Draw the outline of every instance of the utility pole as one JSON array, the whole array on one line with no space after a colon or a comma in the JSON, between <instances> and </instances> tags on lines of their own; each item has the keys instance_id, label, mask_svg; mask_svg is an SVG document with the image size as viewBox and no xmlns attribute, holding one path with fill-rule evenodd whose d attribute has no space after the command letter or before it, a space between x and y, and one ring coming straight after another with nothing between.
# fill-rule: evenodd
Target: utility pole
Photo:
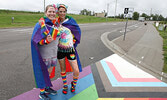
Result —
<instances>
[{"instance_id":1,"label":"utility pole","mask_svg":"<svg viewBox=\"0 0 167 100\"><path fill-rule=\"evenodd\" d=\"M152 7L150 11L150 17L152 14Z\"/></svg>"},{"instance_id":2,"label":"utility pole","mask_svg":"<svg viewBox=\"0 0 167 100\"><path fill-rule=\"evenodd\" d=\"M106 17L106 22L107 20L108 13L109 7L109 3L107 3L107 13L105 17Z\"/></svg>"},{"instance_id":3,"label":"utility pole","mask_svg":"<svg viewBox=\"0 0 167 100\"><path fill-rule=\"evenodd\" d=\"M114 19L116 17L116 13L117 5L117 0L116 0L115 7L115 12Z\"/></svg>"},{"instance_id":4,"label":"utility pole","mask_svg":"<svg viewBox=\"0 0 167 100\"><path fill-rule=\"evenodd\" d=\"M108 17L109 7L109 3L107 3L107 15Z\"/></svg>"},{"instance_id":5,"label":"utility pole","mask_svg":"<svg viewBox=\"0 0 167 100\"><path fill-rule=\"evenodd\" d=\"M44 14L45 12L45 0L44 1Z\"/></svg>"}]
</instances>

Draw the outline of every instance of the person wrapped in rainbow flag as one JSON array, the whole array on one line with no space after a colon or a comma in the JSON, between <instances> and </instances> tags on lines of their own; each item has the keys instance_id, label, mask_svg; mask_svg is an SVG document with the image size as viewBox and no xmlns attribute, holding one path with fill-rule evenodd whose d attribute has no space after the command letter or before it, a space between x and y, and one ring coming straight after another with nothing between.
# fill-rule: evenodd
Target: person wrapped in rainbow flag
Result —
<instances>
[{"instance_id":1,"label":"person wrapped in rainbow flag","mask_svg":"<svg viewBox=\"0 0 167 100\"><path fill-rule=\"evenodd\" d=\"M55 75L55 69L57 62L57 50L58 42L60 34L57 27L53 24L56 20L56 10L54 6L52 5L48 5L46 8L45 14L46 16L40 19L39 23L36 24L34 28L31 40L31 46L32 60L34 72L35 79L37 88L40 88L40 93L39 97L42 99L47 100L51 100L51 98L45 93L49 93L54 95L58 92L49 87L51 87L52 86L50 78L53 78Z\"/></svg>"},{"instance_id":2,"label":"person wrapped in rainbow flag","mask_svg":"<svg viewBox=\"0 0 167 100\"><path fill-rule=\"evenodd\" d=\"M58 16L59 30L61 35L60 36L58 47L58 53L57 57L60 65L61 70L61 74L64 86L63 87L63 91L61 91L65 94L67 94L68 89L66 76L66 72L70 71L73 71L73 81L71 83L71 92L75 92L75 89L79 75L79 71L80 73L82 70L81 64L79 58L76 48L77 46L80 42L81 35L81 31L79 26L76 22L72 17L66 15L67 13L67 6L63 4L57 4L58 13L57 11ZM71 66L71 67L68 66L72 65ZM71 69L72 66L72 70Z\"/></svg>"}]
</instances>

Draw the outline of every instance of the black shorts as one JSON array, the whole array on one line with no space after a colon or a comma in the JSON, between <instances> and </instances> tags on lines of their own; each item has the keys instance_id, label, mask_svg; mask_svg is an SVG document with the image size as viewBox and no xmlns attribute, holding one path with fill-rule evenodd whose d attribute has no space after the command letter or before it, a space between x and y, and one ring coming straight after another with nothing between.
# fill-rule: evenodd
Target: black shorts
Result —
<instances>
[{"instance_id":1,"label":"black shorts","mask_svg":"<svg viewBox=\"0 0 167 100\"><path fill-rule=\"evenodd\" d=\"M75 51L69 52L64 52L58 51L57 58L58 59L63 59L63 58L67 57L68 60L76 60L76 58Z\"/></svg>"}]
</instances>

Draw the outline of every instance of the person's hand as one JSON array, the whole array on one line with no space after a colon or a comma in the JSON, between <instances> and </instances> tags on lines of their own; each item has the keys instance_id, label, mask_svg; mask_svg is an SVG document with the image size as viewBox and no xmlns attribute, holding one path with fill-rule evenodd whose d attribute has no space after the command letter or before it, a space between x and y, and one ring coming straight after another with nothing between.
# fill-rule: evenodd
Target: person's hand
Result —
<instances>
[{"instance_id":1,"label":"person's hand","mask_svg":"<svg viewBox=\"0 0 167 100\"><path fill-rule=\"evenodd\" d=\"M41 25L44 24L44 20L39 20L39 24Z\"/></svg>"},{"instance_id":2,"label":"person's hand","mask_svg":"<svg viewBox=\"0 0 167 100\"><path fill-rule=\"evenodd\" d=\"M52 36L50 35L47 36L47 41L50 42L54 41L53 40Z\"/></svg>"}]
</instances>

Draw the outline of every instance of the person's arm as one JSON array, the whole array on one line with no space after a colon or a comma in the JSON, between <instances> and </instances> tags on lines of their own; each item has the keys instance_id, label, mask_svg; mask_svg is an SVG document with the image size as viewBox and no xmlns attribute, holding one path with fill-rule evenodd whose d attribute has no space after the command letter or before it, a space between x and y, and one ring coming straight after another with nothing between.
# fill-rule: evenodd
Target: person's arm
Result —
<instances>
[{"instance_id":1,"label":"person's arm","mask_svg":"<svg viewBox=\"0 0 167 100\"><path fill-rule=\"evenodd\" d=\"M48 44L53 41L53 39L51 35L48 35L46 39L42 39L39 43L41 45Z\"/></svg>"},{"instance_id":2,"label":"person's arm","mask_svg":"<svg viewBox=\"0 0 167 100\"><path fill-rule=\"evenodd\" d=\"M39 23L41 27L45 26L45 21L43 17L42 16L39 20Z\"/></svg>"}]
</instances>

